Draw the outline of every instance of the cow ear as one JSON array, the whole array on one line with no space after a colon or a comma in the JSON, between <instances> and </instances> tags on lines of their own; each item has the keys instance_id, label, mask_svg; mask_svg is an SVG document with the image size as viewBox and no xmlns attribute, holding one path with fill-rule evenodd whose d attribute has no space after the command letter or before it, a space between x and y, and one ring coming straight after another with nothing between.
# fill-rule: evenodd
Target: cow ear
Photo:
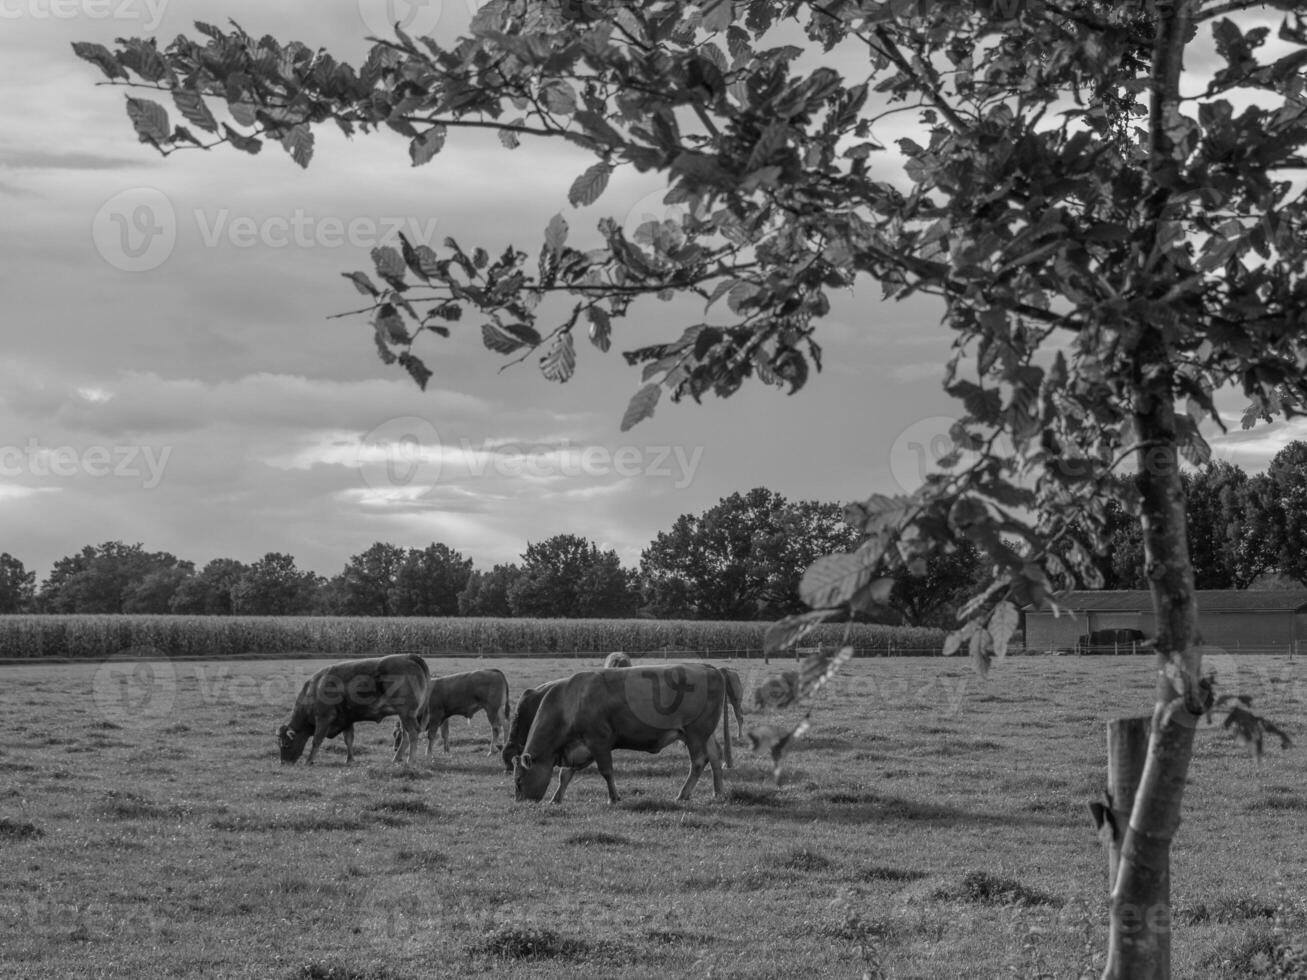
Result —
<instances>
[{"instance_id":1,"label":"cow ear","mask_svg":"<svg viewBox=\"0 0 1307 980\"><path fill-rule=\"evenodd\" d=\"M532 755L524 752L519 758L520 765L524 768L531 768L533 763Z\"/></svg>"}]
</instances>

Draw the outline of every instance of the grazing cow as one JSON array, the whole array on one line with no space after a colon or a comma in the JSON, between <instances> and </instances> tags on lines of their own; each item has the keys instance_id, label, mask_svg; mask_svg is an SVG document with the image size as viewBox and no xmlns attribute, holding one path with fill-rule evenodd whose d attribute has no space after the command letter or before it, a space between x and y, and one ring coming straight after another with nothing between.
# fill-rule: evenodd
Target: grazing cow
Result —
<instances>
[{"instance_id":1,"label":"grazing cow","mask_svg":"<svg viewBox=\"0 0 1307 980\"><path fill-rule=\"evenodd\" d=\"M539 705L546 691L563 680L555 680L523 692L514 711L502 752L503 761L507 772L513 772L515 759L522 754L531 727L535 719Z\"/></svg>"},{"instance_id":2,"label":"grazing cow","mask_svg":"<svg viewBox=\"0 0 1307 980\"><path fill-rule=\"evenodd\" d=\"M346 661L323 668L306 681L296 700L289 723L278 728L281 762L291 764L299 758L310 735L314 739L306 763L311 765L323 740L343 733L347 752L347 765L353 761L354 723L361 721L380 721L392 715L397 716L407 742L408 762L412 763L416 746L419 714L429 678L429 669L422 657L412 654ZM399 762L405 749L402 740L392 761Z\"/></svg>"},{"instance_id":3,"label":"grazing cow","mask_svg":"<svg viewBox=\"0 0 1307 980\"><path fill-rule=\"evenodd\" d=\"M726 757L730 755L729 717L726 711L726 682L719 670L711 665L691 663L627 669L615 669L581 672L552 685L542 694L523 750L514 765L516 799L538 801L544 797L555 766L563 767L552 802L559 803L574 773L595 762L607 785L611 804L619 800L612 773L612 750L623 749L656 753L676 741L683 741L689 751L692 768L677 798L687 801L706 764L711 764L716 798L723 794L721 774L722 751L713 734L721 719Z\"/></svg>"},{"instance_id":4,"label":"grazing cow","mask_svg":"<svg viewBox=\"0 0 1307 980\"><path fill-rule=\"evenodd\" d=\"M508 725L509 688L505 675L499 669L486 669L455 674L432 679L428 685L419 718L419 733L425 730L428 735L428 756L432 755L438 730L445 753L449 753L448 730L449 719L456 716L466 717L469 721L479 711L485 710L491 725L491 742L489 753L496 751ZM403 736L402 726L396 720L394 742L398 746Z\"/></svg>"},{"instance_id":5,"label":"grazing cow","mask_svg":"<svg viewBox=\"0 0 1307 980\"><path fill-rule=\"evenodd\" d=\"M610 653L603 664L603 669L629 668L632 664L631 658L625 653L621 651Z\"/></svg>"}]
</instances>

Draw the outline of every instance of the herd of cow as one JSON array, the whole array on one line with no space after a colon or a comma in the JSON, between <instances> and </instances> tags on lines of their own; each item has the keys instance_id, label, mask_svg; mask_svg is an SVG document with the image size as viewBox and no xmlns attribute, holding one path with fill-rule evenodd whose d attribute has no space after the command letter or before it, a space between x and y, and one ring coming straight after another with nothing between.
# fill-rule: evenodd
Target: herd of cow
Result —
<instances>
[{"instance_id":1,"label":"herd of cow","mask_svg":"<svg viewBox=\"0 0 1307 980\"><path fill-rule=\"evenodd\" d=\"M612 773L612 751L618 749L656 753L676 741L684 742L690 754L691 769L677 799L688 799L706 764L711 766L715 795L722 796L721 765L732 766L728 709L734 710L739 733L743 734L742 683L735 670L697 663L632 667L626 654L613 653L601 669L581 672L524 691L510 717L509 683L500 669L486 669L433 678L424 659L411 653L348 661L322 668L303 684L288 722L277 729L282 763L294 763L312 738L307 763L312 763L323 739L344 735L348 763L353 761L354 723L395 717L394 762L414 762L418 737L425 731L430 756L438 730L447 753L449 719L485 711L491 723L491 752L500 750L506 770L513 774L517 800L542 800L556 768L561 770L552 802L559 803L574 773L594 762L607 785L610 803L619 800ZM719 717L722 725L722 743L714 737Z\"/></svg>"}]
</instances>

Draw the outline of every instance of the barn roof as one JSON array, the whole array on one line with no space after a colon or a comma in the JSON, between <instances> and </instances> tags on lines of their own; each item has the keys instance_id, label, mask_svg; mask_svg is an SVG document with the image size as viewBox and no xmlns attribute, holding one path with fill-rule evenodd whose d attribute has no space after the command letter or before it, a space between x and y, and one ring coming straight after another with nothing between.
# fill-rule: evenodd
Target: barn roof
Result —
<instances>
[{"instance_id":1,"label":"barn roof","mask_svg":"<svg viewBox=\"0 0 1307 980\"><path fill-rule=\"evenodd\" d=\"M1289 590L1196 590L1198 608L1203 612L1307 612L1307 589ZM1132 612L1152 612L1151 593L1146 590L1112 590L1090 591L1072 591L1055 599L1059 606L1073 611L1098 612L1109 611Z\"/></svg>"}]
</instances>

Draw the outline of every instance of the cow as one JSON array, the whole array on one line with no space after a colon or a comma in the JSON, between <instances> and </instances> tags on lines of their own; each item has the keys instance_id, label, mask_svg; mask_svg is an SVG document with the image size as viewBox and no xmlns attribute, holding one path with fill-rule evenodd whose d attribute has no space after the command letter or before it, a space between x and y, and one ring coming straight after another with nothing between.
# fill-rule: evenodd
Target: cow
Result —
<instances>
[{"instance_id":1,"label":"cow","mask_svg":"<svg viewBox=\"0 0 1307 980\"><path fill-rule=\"evenodd\" d=\"M380 721L389 716L397 716L404 736L391 761L400 762L407 742L408 762L413 761L417 741L419 713L430 676L427 664L419 655L399 654L384 657L345 661L320 669L303 686L295 702L289 722L277 730L282 764L299 760L309 736L314 740L305 764L312 764L323 740L343 733L347 752L347 765L353 761L354 723L361 721Z\"/></svg>"},{"instance_id":2,"label":"cow","mask_svg":"<svg viewBox=\"0 0 1307 980\"><path fill-rule=\"evenodd\" d=\"M754 689L753 696L754 705L759 711L771 707L785 707L798 699L798 682L799 676L797 671L790 670L781 672L779 676L768 677Z\"/></svg>"},{"instance_id":3,"label":"cow","mask_svg":"<svg viewBox=\"0 0 1307 980\"><path fill-rule=\"evenodd\" d=\"M609 654L603 665L604 669L629 668L632 664L631 658L626 653L618 651Z\"/></svg>"},{"instance_id":4,"label":"cow","mask_svg":"<svg viewBox=\"0 0 1307 980\"><path fill-rule=\"evenodd\" d=\"M563 767L552 802L560 804L567 786L575 772L595 762L607 785L610 805L620 801L612 774L612 750L621 749L656 753L676 741L683 741L690 753L691 769L677 799L687 801L706 764L711 764L715 797L723 797L721 770L723 751L713 735L720 716L726 757L730 758L730 731L725 679L715 666L695 663L582 672L552 684L542 693L522 751L513 764L516 799L538 801L544 798L555 766Z\"/></svg>"},{"instance_id":5,"label":"cow","mask_svg":"<svg viewBox=\"0 0 1307 980\"><path fill-rule=\"evenodd\" d=\"M449 719L456 716L466 717L469 722L478 711L485 710L491 725L490 755L497 750L509 723L509 688L505 675L499 669L486 669L449 675L433 679L428 684L419 717L419 733L425 731L428 736L427 756L433 755L436 736L439 731L445 754L449 753L448 728ZM397 748L404 735L398 718L395 726L394 739Z\"/></svg>"},{"instance_id":6,"label":"cow","mask_svg":"<svg viewBox=\"0 0 1307 980\"><path fill-rule=\"evenodd\" d=\"M502 758L507 772L512 773L514 769L514 760L521 755L526 743L527 736L534 721L541 700L548 689L563 681L555 680L523 692L514 711L502 752Z\"/></svg>"}]
</instances>

